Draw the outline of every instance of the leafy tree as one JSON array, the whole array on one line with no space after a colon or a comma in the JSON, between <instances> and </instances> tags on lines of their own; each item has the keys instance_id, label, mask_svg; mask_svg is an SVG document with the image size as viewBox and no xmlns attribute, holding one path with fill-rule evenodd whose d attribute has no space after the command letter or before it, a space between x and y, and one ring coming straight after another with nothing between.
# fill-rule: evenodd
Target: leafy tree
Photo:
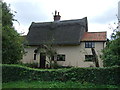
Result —
<instances>
[{"instance_id":1,"label":"leafy tree","mask_svg":"<svg viewBox=\"0 0 120 90\"><path fill-rule=\"evenodd\" d=\"M2 63L2 4L0 0L0 63Z\"/></svg>"},{"instance_id":2,"label":"leafy tree","mask_svg":"<svg viewBox=\"0 0 120 90\"><path fill-rule=\"evenodd\" d=\"M19 63L20 61L21 58L22 60L22 56L24 52L24 51L22 43L22 40L19 34L15 30L13 26L13 22L11 22L16 20L12 18L15 16L11 13L10 6L6 6L8 5L4 2L2 2L2 63L7 64L12 64Z\"/></svg>"},{"instance_id":3,"label":"leafy tree","mask_svg":"<svg viewBox=\"0 0 120 90\"><path fill-rule=\"evenodd\" d=\"M57 66L57 61L56 60L52 60L52 56L53 58L56 54L57 56L57 52L55 48L54 47L53 40L49 40L51 41L46 42L46 44L43 44L36 49L36 53L45 53L45 54L48 58L48 63L51 69L52 68L57 68L58 64ZM38 62L38 67L40 65ZM52 61L53 61L53 62L52 63Z\"/></svg>"},{"instance_id":4,"label":"leafy tree","mask_svg":"<svg viewBox=\"0 0 120 90\"><path fill-rule=\"evenodd\" d=\"M120 26L117 26L116 29L114 29L112 34L111 37L112 40L108 42L107 46L106 47L103 51L103 53L102 57L104 66L120 66L120 30L117 28Z\"/></svg>"}]
</instances>

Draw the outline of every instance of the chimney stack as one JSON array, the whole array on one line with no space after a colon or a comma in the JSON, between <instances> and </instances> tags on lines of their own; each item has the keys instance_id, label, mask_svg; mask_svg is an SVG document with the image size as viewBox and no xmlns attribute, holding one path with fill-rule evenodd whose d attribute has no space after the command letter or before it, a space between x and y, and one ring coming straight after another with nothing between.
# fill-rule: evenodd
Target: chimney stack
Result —
<instances>
[{"instance_id":1,"label":"chimney stack","mask_svg":"<svg viewBox=\"0 0 120 90\"><path fill-rule=\"evenodd\" d=\"M60 16L58 11L58 14L56 10L55 12L54 19L54 21L60 21L61 16Z\"/></svg>"}]
</instances>

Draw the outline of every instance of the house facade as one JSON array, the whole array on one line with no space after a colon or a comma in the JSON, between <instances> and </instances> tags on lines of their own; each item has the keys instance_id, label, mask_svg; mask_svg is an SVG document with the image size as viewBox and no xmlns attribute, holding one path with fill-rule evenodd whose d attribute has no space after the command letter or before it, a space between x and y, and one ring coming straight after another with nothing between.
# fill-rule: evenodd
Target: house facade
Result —
<instances>
[{"instance_id":1,"label":"house facade","mask_svg":"<svg viewBox=\"0 0 120 90\"><path fill-rule=\"evenodd\" d=\"M26 40L28 41L26 45L29 46L25 49L26 53L26 56L25 54L22 60L23 63L39 63L39 67L45 68L49 63L49 60L47 56L45 55L44 51L39 53L36 53L37 48L44 44L46 44L51 41L54 46L54 50L55 49L57 53L52 59L52 60L56 60L58 65L65 66L84 67L95 67L95 63L93 59L94 55L92 51L92 47L93 48L97 57L98 63L101 68L103 65L101 58L100 60L101 51L106 45L106 32L88 32L88 30L87 17L81 19L71 20L59 21L61 16L55 12L54 18L54 22L50 22L36 23L33 22L30 27L29 30L28 35L27 33Z\"/></svg>"}]
</instances>

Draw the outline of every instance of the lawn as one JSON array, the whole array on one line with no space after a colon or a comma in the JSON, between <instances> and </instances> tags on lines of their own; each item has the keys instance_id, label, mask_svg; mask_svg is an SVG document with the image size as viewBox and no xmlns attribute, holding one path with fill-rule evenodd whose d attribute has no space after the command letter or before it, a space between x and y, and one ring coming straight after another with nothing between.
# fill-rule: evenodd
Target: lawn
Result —
<instances>
[{"instance_id":1,"label":"lawn","mask_svg":"<svg viewBox=\"0 0 120 90\"><path fill-rule=\"evenodd\" d=\"M89 83L87 83L87 82L82 84L79 82L75 82L69 81L65 82L53 81L50 82L49 80L49 82L45 81L29 81L31 82L25 81L15 81L17 82L13 82L3 83L2 86L3 90L5 88L120 88L120 86L112 85L97 85Z\"/></svg>"}]
</instances>

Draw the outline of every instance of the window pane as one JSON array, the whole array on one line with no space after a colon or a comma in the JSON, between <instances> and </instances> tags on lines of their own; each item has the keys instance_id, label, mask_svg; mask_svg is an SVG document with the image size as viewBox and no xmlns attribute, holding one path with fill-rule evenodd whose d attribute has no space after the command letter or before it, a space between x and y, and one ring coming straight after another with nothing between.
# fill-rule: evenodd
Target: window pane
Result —
<instances>
[{"instance_id":1,"label":"window pane","mask_svg":"<svg viewBox=\"0 0 120 90\"><path fill-rule=\"evenodd\" d=\"M66 55L61 54L57 55L57 61L65 61L65 56Z\"/></svg>"},{"instance_id":2,"label":"window pane","mask_svg":"<svg viewBox=\"0 0 120 90\"><path fill-rule=\"evenodd\" d=\"M95 42L85 42L85 48L94 48L95 46Z\"/></svg>"},{"instance_id":3,"label":"window pane","mask_svg":"<svg viewBox=\"0 0 120 90\"><path fill-rule=\"evenodd\" d=\"M94 57L93 59L93 55L85 55L85 61L93 61Z\"/></svg>"},{"instance_id":4,"label":"window pane","mask_svg":"<svg viewBox=\"0 0 120 90\"><path fill-rule=\"evenodd\" d=\"M85 42L85 48L88 48L89 47L89 43L87 42Z\"/></svg>"},{"instance_id":5,"label":"window pane","mask_svg":"<svg viewBox=\"0 0 120 90\"><path fill-rule=\"evenodd\" d=\"M89 48L91 48L92 47L92 43L90 41L89 43Z\"/></svg>"},{"instance_id":6,"label":"window pane","mask_svg":"<svg viewBox=\"0 0 120 90\"><path fill-rule=\"evenodd\" d=\"M95 42L92 42L92 48L96 47L95 46Z\"/></svg>"}]
</instances>

